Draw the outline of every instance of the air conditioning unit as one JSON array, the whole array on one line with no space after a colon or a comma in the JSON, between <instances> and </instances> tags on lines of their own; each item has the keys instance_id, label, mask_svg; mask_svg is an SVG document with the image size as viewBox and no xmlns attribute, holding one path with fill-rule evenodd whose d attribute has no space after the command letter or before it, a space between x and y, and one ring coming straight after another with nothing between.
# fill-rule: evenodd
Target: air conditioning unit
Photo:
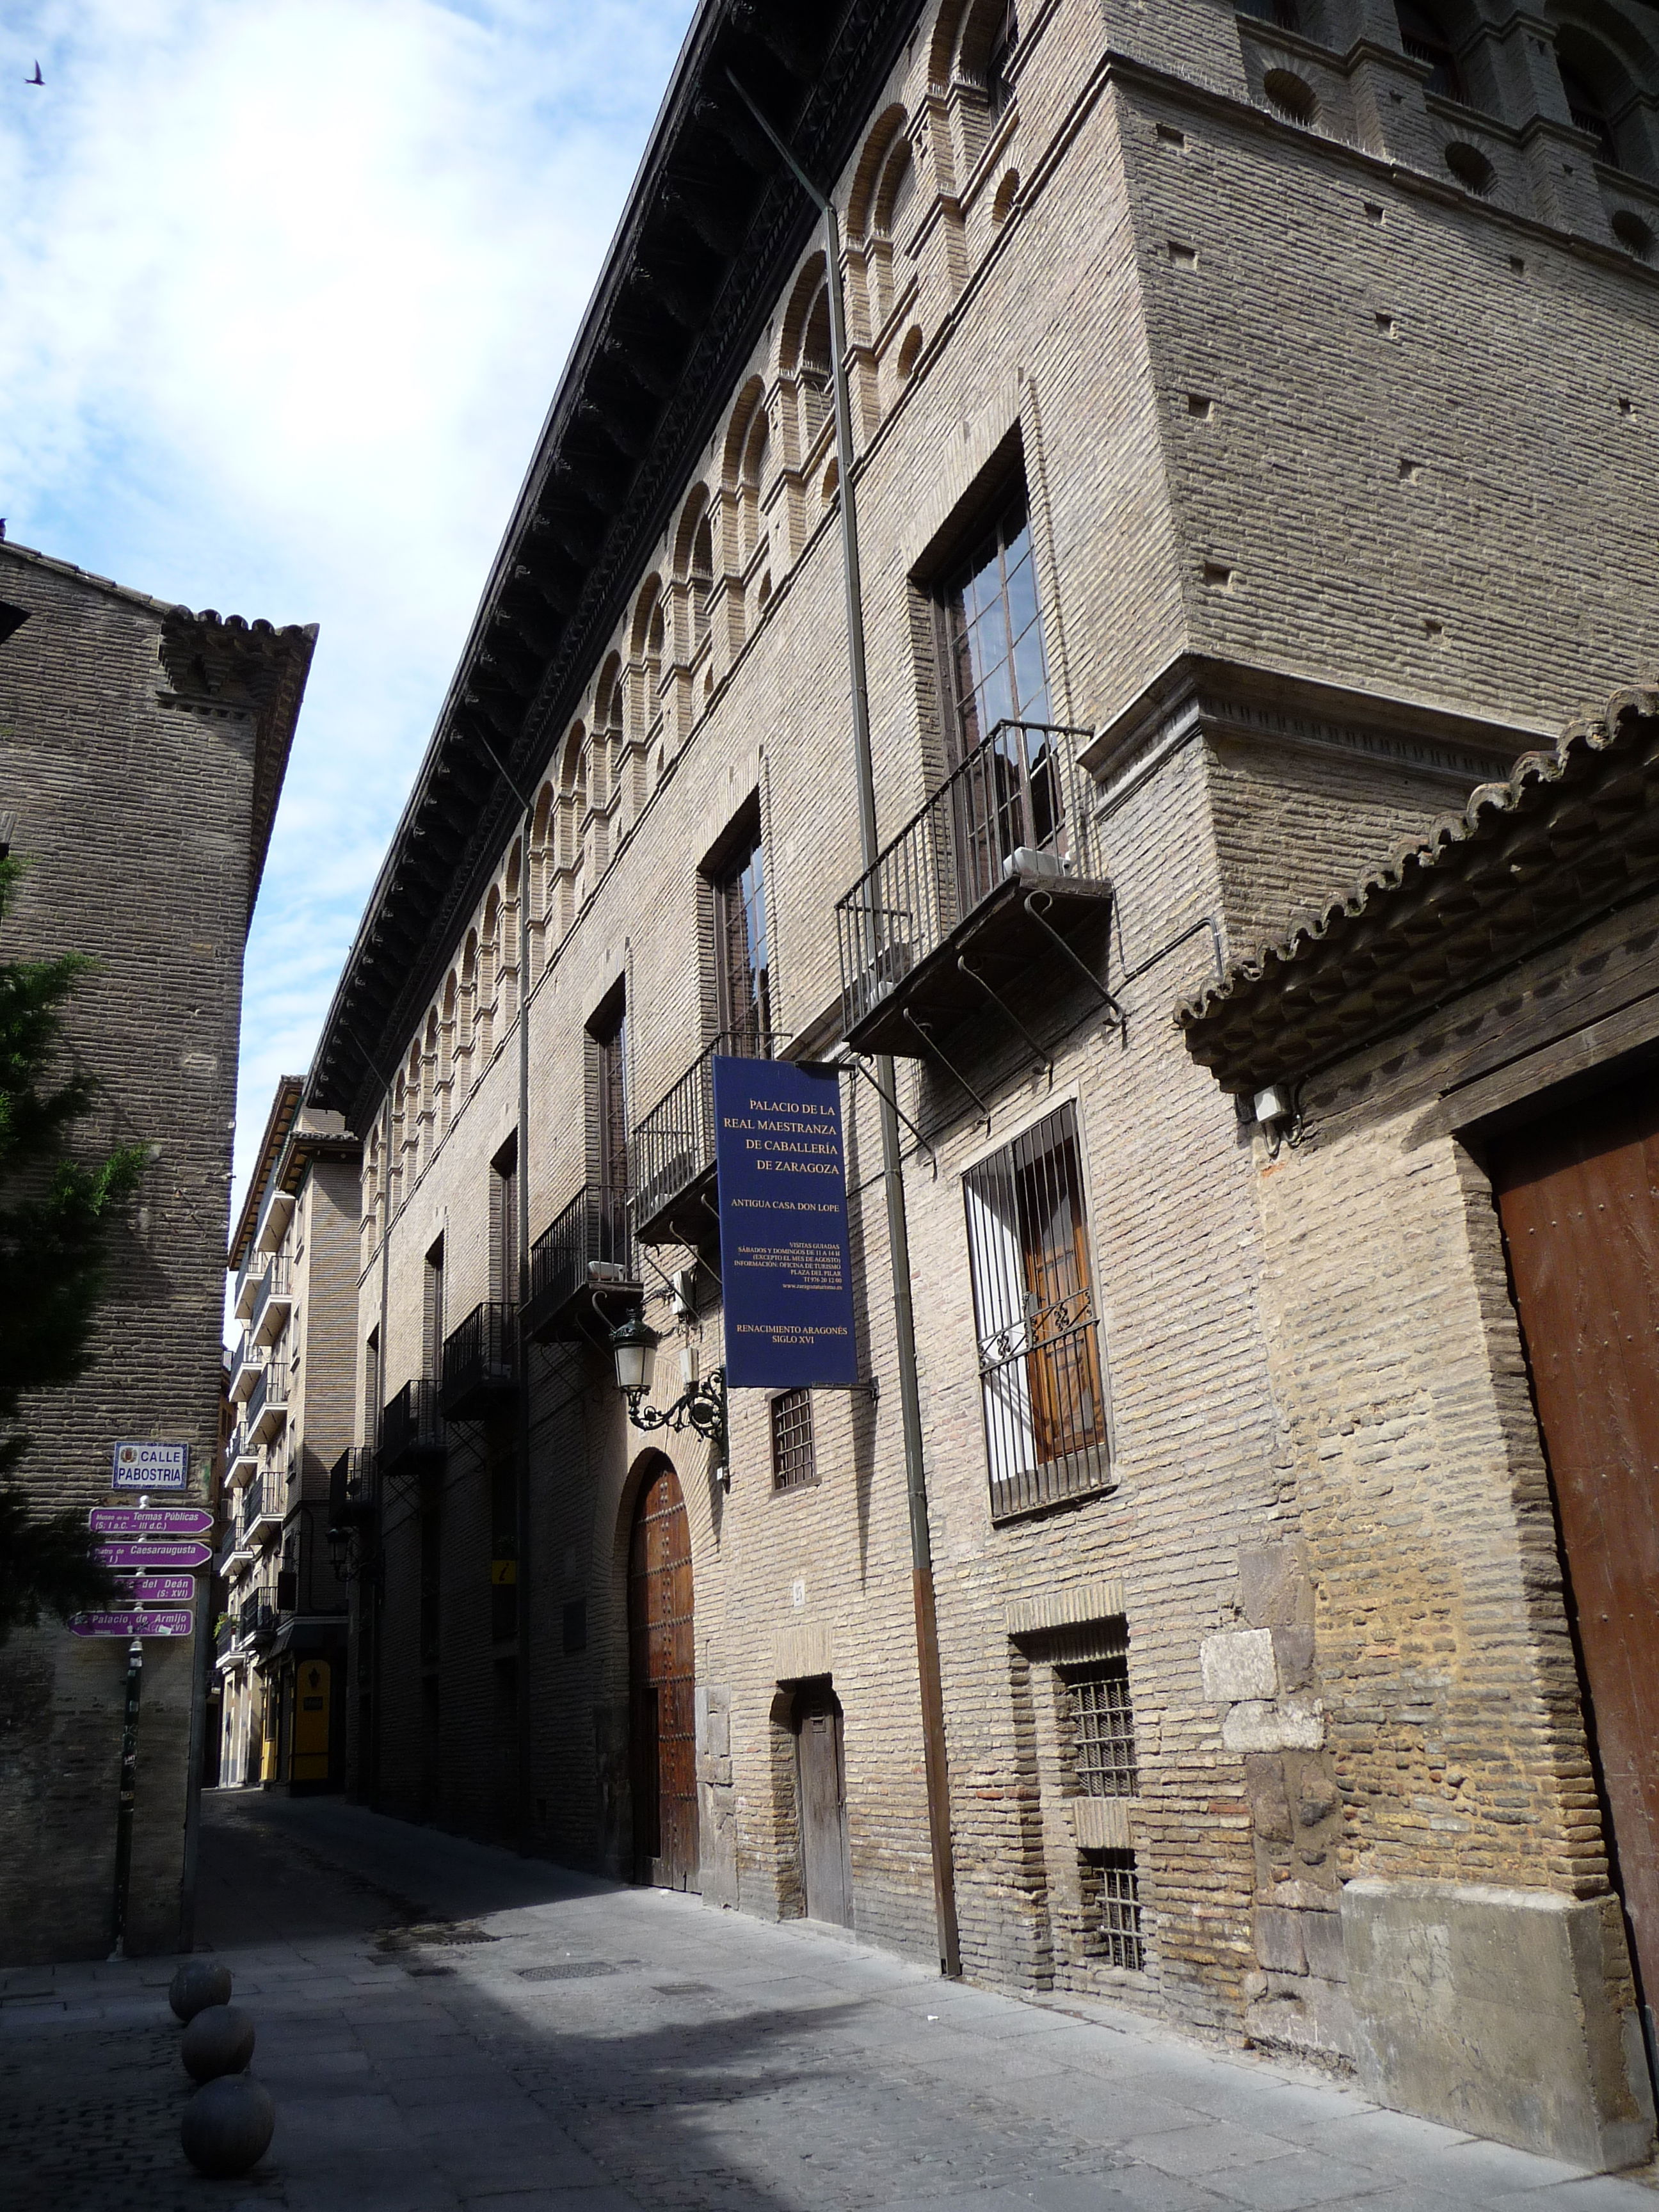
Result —
<instances>
[{"instance_id":1,"label":"air conditioning unit","mask_svg":"<svg viewBox=\"0 0 1659 2212\"><path fill-rule=\"evenodd\" d=\"M1021 874L1058 878L1065 872L1059 855L1052 851L1023 844L1008 855L1004 866L1005 876L1011 878Z\"/></svg>"}]
</instances>

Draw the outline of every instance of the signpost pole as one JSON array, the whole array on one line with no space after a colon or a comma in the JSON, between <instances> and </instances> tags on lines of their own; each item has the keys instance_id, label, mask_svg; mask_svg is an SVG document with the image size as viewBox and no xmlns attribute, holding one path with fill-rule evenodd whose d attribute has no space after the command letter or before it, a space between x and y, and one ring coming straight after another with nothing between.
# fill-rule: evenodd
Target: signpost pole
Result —
<instances>
[{"instance_id":1,"label":"signpost pole","mask_svg":"<svg viewBox=\"0 0 1659 2212\"><path fill-rule=\"evenodd\" d=\"M873 1071L880 1097L879 1120L908 1513L926 1781L941 1968L950 1977L961 1975L942 1686L918 1377L902 1151L891 1057L880 1055ZM733 88L823 216L826 228L826 271L854 758L863 864L868 872L878 857L849 387L848 380L839 224L834 202L811 180L737 78L727 72Z\"/></svg>"},{"instance_id":2,"label":"signpost pole","mask_svg":"<svg viewBox=\"0 0 1659 2212\"><path fill-rule=\"evenodd\" d=\"M134 1635L128 1649L118 1807L113 1902L113 1946L109 1958L113 1960L124 1959L125 1953L137 1758L137 1737L143 1654L142 1640Z\"/></svg>"}]
</instances>

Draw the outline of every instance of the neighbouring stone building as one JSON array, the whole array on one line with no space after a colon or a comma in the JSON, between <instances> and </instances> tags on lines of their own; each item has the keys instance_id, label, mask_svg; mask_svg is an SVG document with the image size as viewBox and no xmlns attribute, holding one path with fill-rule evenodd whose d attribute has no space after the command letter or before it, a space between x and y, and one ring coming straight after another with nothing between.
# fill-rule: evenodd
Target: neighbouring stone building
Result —
<instances>
[{"instance_id":1,"label":"neighbouring stone building","mask_svg":"<svg viewBox=\"0 0 1659 2212\"><path fill-rule=\"evenodd\" d=\"M223 1261L245 939L314 645L315 631L174 608L17 545L0 544L0 809L25 873L7 945L27 957L78 950L95 963L76 988L64 1025L69 1050L98 1079L98 1104L76 1134L88 1150L143 1143L153 1152L131 1222L117 1243L91 1368L80 1382L27 1402L24 1424L34 1439L21 1478L45 1508L111 1501L112 1447L125 1439L186 1444L190 1504L210 1502L220 1434ZM0 1654L0 1958L10 1963L102 1955L110 1949L126 1641L78 1638L55 1623L13 1636ZM204 1579L192 1638L145 1643L127 1949L166 1952L190 1941L197 1774L207 1679Z\"/></svg>"},{"instance_id":2,"label":"neighbouring stone building","mask_svg":"<svg viewBox=\"0 0 1659 2212\"><path fill-rule=\"evenodd\" d=\"M1439 1318L1474 1292L1394 1267L1372 1330L1362 1241L1396 1181L1450 1239L1449 1155L1298 1148L1276 1158L1278 1062L1229 1097L1186 1050L1175 1009L1376 867L1634 673L1651 646L1659 52L1638 8L1199 0L933 0L926 6L708 3L700 9L326 1024L307 1095L362 1134L358 1443L338 1504L357 1559L349 1777L380 1807L763 1914L811 1913L989 1981L1107 1993L1182 2027L1358 2064L1390 2101L1440 2112L1444 2036L1389 1984L1425 1979L1443 2012L1486 2003L1504 2027L1461 2053L1468 2124L1599 2165L1636 2155L1650 2124L1632 1990L1568 1637L1536 1498L1483 1466L1485 1546L1452 1627L1421 1596L1424 1512L1362 1472L1419 1418L1361 1380L1368 1359L1437 1364ZM862 1386L731 1397L729 1447L634 1425L611 1373L611 1328L635 1304L667 1336L650 1409L723 1358L709 1061L717 1052L842 1067ZM744 95L836 200L846 304L878 849L862 845L850 704L825 228ZM910 1442L878 1099L894 1082L919 1382ZM1518 1455L1520 1373L1488 1313L1485 1348ZM1561 1903L1511 1996L1492 1965ZM1431 1883L1480 1891L1467 1943ZM1437 1699L1461 1716L1437 1771ZM1540 2007L1577 2031L1528 2039Z\"/></svg>"},{"instance_id":3,"label":"neighbouring stone building","mask_svg":"<svg viewBox=\"0 0 1659 2212\"><path fill-rule=\"evenodd\" d=\"M281 1078L229 1252L234 1318L242 1324L231 1361L229 1392L234 1424L226 1451L226 1522L217 1564L226 1594L216 1634L216 1660L222 1688L221 1785L257 1784L302 1793L340 1788L344 1771L347 1591L328 1545L331 1468L352 1442L356 1424L356 1260L361 1148L337 1115L303 1105L301 1078Z\"/></svg>"}]
</instances>

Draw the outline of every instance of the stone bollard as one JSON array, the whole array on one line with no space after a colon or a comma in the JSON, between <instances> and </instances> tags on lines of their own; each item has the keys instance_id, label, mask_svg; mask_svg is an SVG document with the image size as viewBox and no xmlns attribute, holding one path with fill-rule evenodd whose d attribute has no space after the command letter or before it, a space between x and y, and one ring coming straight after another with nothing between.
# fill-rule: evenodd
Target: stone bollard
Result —
<instances>
[{"instance_id":1,"label":"stone bollard","mask_svg":"<svg viewBox=\"0 0 1659 2212\"><path fill-rule=\"evenodd\" d=\"M185 2155L198 2172L210 2178L232 2178L247 2172L264 2154L272 2138L276 2118L273 2102L264 2087L246 2074L228 2074L208 2082L191 2097L181 2118L180 2139Z\"/></svg>"},{"instance_id":2,"label":"stone bollard","mask_svg":"<svg viewBox=\"0 0 1659 2212\"><path fill-rule=\"evenodd\" d=\"M207 1959L191 1959L181 1965L173 1978L169 1990L169 2003L179 2021L187 2023L206 2007L228 2004L232 1993L232 1976L228 1967Z\"/></svg>"},{"instance_id":3,"label":"stone bollard","mask_svg":"<svg viewBox=\"0 0 1659 2212\"><path fill-rule=\"evenodd\" d=\"M198 2081L205 2083L222 2076L244 2073L251 2061L255 2044L255 2027L251 2017L240 2009L223 2003L209 2006L196 2014L186 2028L181 2040L180 2055L186 2071Z\"/></svg>"}]
</instances>

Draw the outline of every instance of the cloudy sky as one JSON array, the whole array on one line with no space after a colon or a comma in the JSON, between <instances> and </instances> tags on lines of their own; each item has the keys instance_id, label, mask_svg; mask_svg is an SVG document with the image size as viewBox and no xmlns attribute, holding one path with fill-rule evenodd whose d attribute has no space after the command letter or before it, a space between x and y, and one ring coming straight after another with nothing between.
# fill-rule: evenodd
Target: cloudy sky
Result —
<instances>
[{"instance_id":1,"label":"cloudy sky","mask_svg":"<svg viewBox=\"0 0 1659 2212\"><path fill-rule=\"evenodd\" d=\"M168 600L281 622L318 621L322 631L248 951L237 1184L279 1072L304 1069L353 927L410 780L691 12L691 0L13 0L0 21L0 508L12 538Z\"/></svg>"}]
</instances>

